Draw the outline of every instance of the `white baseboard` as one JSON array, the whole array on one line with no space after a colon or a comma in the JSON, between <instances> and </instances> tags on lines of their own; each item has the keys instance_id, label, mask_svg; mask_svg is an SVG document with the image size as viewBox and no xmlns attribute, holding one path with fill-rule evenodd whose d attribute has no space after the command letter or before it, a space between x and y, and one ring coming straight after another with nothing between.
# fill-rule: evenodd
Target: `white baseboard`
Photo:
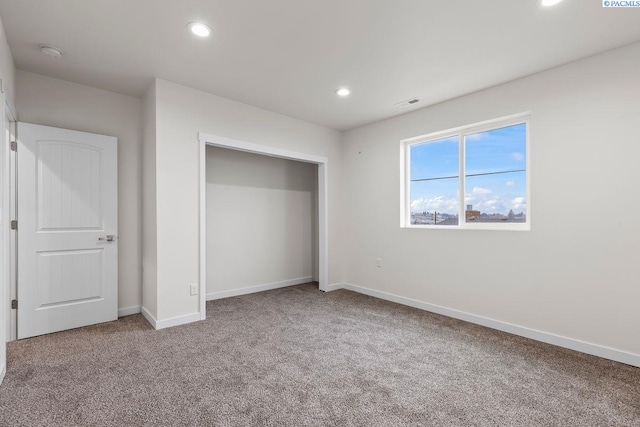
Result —
<instances>
[{"instance_id":1,"label":"white baseboard","mask_svg":"<svg viewBox=\"0 0 640 427\"><path fill-rule=\"evenodd\" d=\"M194 322L201 320L201 316L199 312L189 314L161 320L157 320L145 307L141 307L141 313L154 329L159 330L167 328L181 325Z\"/></svg>"},{"instance_id":2,"label":"white baseboard","mask_svg":"<svg viewBox=\"0 0 640 427\"><path fill-rule=\"evenodd\" d=\"M157 324L157 320L155 318L145 307L141 307L141 313L145 319L149 322L154 329L157 329L156 324Z\"/></svg>"},{"instance_id":3,"label":"white baseboard","mask_svg":"<svg viewBox=\"0 0 640 427\"><path fill-rule=\"evenodd\" d=\"M206 300L208 301L243 295L286 287L311 282L313 278L311 276L283 281L247 287L226 291L207 293Z\"/></svg>"},{"instance_id":4,"label":"white baseboard","mask_svg":"<svg viewBox=\"0 0 640 427\"><path fill-rule=\"evenodd\" d=\"M167 328L181 325L194 322L201 320L200 312L197 312L189 314L162 320L157 320L156 323L155 329L158 330Z\"/></svg>"},{"instance_id":5,"label":"white baseboard","mask_svg":"<svg viewBox=\"0 0 640 427\"><path fill-rule=\"evenodd\" d=\"M347 283L330 285L334 289L345 289L389 301L435 313L480 325L505 332L569 349L596 356L630 365L640 367L640 355L630 353L562 336L517 325L437 305L431 304L408 298Z\"/></svg>"},{"instance_id":6,"label":"white baseboard","mask_svg":"<svg viewBox=\"0 0 640 427\"><path fill-rule=\"evenodd\" d=\"M334 284L330 284L326 286L324 290L325 292L329 292L345 288L345 284L343 283L336 283Z\"/></svg>"},{"instance_id":7,"label":"white baseboard","mask_svg":"<svg viewBox=\"0 0 640 427\"><path fill-rule=\"evenodd\" d=\"M127 316L141 313L141 307L139 306L131 306L133 307L121 308L123 309L118 309L118 318Z\"/></svg>"},{"instance_id":8,"label":"white baseboard","mask_svg":"<svg viewBox=\"0 0 640 427\"><path fill-rule=\"evenodd\" d=\"M6 373L6 365L0 368L0 384L2 384L4 378Z\"/></svg>"}]
</instances>

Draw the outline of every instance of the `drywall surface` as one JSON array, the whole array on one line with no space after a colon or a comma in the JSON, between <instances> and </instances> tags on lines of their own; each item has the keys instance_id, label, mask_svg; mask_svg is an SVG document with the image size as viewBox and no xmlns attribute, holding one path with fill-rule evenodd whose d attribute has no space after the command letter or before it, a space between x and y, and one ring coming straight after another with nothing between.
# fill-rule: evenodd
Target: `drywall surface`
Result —
<instances>
[{"instance_id":1,"label":"drywall surface","mask_svg":"<svg viewBox=\"0 0 640 427\"><path fill-rule=\"evenodd\" d=\"M18 70L16 75L17 89L16 107L20 121L24 122L114 136L118 138L118 234L119 238L118 257L118 308L123 309L140 306L142 273L141 265L141 221L142 199L141 191L142 101L139 99L35 74Z\"/></svg>"},{"instance_id":2,"label":"drywall surface","mask_svg":"<svg viewBox=\"0 0 640 427\"><path fill-rule=\"evenodd\" d=\"M325 157L329 159L328 167L329 283L342 281L342 254L340 221L341 167L340 136L339 132L162 80L156 80L157 133L156 137L158 258L158 312L159 320L188 315L199 311L198 297L189 295L190 284L198 283L199 231L198 223L199 205L199 132Z\"/></svg>"},{"instance_id":3,"label":"drywall surface","mask_svg":"<svg viewBox=\"0 0 640 427\"><path fill-rule=\"evenodd\" d=\"M214 147L207 147L206 179L207 247L207 294L316 276L313 259L317 258L315 224L317 205L317 165Z\"/></svg>"},{"instance_id":4,"label":"drywall surface","mask_svg":"<svg viewBox=\"0 0 640 427\"><path fill-rule=\"evenodd\" d=\"M142 184L142 267L143 274L142 281L142 305L145 311L156 319L157 315L157 223L156 190L156 153L155 149L156 137L156 105L155 82L150 85L145 94L143 101L143 113L144 129L143 133Z\"/></svg>"},{"instance_id":5,"label":"drywall surface","mask_svg":"<svg viewBox=\"0 0 640 427\"><path fill-rule=\"evenodd\" d=\"M2 84L6 99L12 107L15 107L15 96L16 90L15 75L16 71L12 55L7 41L2 22L0 20L0 77L2 80Z\"/></svg>"},{"instance_id":6,"label":"drywall surface","mask_svg":"<svg viewBox=\"0 0 640 427\"><path fill-rule=\"evenodd\" d=\"M630 353L640 355L639 265L640 241L640 200L638 196L640 145L640 44L635 44L417 111L346 132L343 137L345 280L349 283ZM531 231L495 231L400 229L400 140L521 112L531 112ZM376 267L376 258L383 258L383 268Z\"/></svg>"}]
</instances>

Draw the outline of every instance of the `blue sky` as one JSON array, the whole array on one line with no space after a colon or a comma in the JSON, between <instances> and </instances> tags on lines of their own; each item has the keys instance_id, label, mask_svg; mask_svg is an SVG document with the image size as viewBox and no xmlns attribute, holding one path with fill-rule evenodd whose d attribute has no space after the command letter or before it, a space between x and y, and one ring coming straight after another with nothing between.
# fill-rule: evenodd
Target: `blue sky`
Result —
<instances>
[{"instance_id":1,"label":"blue sky","mask_svg":"<svg viewBox=\"0 0 640 427\"><path fill-rule=\"evenodd\" d=\"M466 175L473 174L525 169L526 165L526 128L524 124L512 126L466 136L465 149ZM516 213L526 210L526 172L520 172L465 178L465 204L474 204L474 209L487 213L502 213L506 215L511 208ZM429 178L433 178L458 175L458 159L459 153L458 136L428 143L411 146L411 180ZM411 182L411 212L434 211L453 214L458 213L458 178L429 181Z\"/></svg>"}]
</instances>

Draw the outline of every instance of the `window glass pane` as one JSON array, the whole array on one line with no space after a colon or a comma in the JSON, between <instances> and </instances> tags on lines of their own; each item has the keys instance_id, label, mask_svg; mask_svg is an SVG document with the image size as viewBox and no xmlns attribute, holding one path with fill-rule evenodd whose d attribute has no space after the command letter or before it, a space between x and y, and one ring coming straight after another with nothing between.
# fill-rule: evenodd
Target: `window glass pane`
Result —
<instances>
[{"instance_id":1,"label":"window glass pane","mask_svg":"<svg viewBox=\"0 0 640 427\"><path fill-rule=\"evenodd\" d=\"M450 176L458 177L459 171L459 150L458 135L448 138L410 146L411 172L411 180L431 178L438 178Z\"/></svg>"},{"instance_id":2,"label":"window glass pane","mask_svg":"<svg viewBox=\"0 0 640 427\"><path fill-rule=\"evenodd\" d=\"M465 136L465 221L480 223L519 223L526 223L526 124L516 125Z\"/></svg>"},{"instance_id":3,"label":"window glass pane","mask_svg":"<svg viewBox=\"0 0 640 427\"><path fill-rule=\"evenodd\" d=\"M459 136L455 136L431 142L410 146L410 167L411 171L410 194L411 224L457 225L459 208Z\"/></svg>"}]
</instances>

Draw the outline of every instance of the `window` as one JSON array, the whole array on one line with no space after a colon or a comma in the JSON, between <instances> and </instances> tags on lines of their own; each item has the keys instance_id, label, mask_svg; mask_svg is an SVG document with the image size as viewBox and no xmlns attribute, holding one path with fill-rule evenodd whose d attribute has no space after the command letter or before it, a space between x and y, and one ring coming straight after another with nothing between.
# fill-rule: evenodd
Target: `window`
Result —
<instances>
[{"instance_id":1,"label":"window","mask_svg":"<svg viewBox=\"0 0 640 427\"><path fill-rule=\"evenodd\" d=\"M402 141L404 165L403 178L402 227L522 230L529 230L530 222L529 208L528 143L529 119L525 114L464 127Z\"/></svg>"}]
</instances>

